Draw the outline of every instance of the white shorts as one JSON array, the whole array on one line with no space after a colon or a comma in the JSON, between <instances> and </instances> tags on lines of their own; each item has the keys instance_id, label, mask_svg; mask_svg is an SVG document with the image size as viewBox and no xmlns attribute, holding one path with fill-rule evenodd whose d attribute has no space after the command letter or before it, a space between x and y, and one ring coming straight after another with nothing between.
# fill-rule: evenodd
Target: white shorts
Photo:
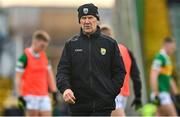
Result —
<instances>
[{"instance_id":1,"label":"white shorts","mask_svg":"<svg viewBox=\"0 0 180 117\"><path fill-rule=\"evenodd\" d=\"M161 105L172 104L173 103L170 95L168 92L160 92L159 95L160 103ZM152 101L155 97L153 93L151 95L151 99Z\"/></svg>"},{"instance_id":2,"label":"white shorts","mask_svg":"<svg viewBox=\"0 0 180 117\"><path fill-rule=\"evenodd\" d=\"M34 110L45 111L51 111L51 102L49 96L41 96L27 95L29 96L24 96L24 98L26 102L26 108L30 110Z\"/></svg>"},{"instance_id":3,"label":"white shorts","mask_svg":"<svg viewBox=\"0 0 180 117\"><path fill-rule=\"evenodd\" d=\"M125 109L127 101L127 97L126 96L118 95L117 97L116 95L115 101L116 105L116 109L120 108Z\"/></svg>"}]
</instances>

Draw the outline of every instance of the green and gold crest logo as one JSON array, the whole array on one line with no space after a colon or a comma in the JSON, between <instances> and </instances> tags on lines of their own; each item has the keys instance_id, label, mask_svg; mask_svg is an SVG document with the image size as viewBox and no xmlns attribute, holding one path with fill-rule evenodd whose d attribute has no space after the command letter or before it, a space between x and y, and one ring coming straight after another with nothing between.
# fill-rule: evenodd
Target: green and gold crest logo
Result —
<instances>
[{"instance_id":1,"label":"green and gold crest logo","mask_svg":"<svg viewBox=\"0 0 180 117\"><path fill-rule=\"evenodd\" d=\"M101 48L101 55L105 55L106 53L106 49L105 48Z\"/></svg>"}]
</instances>

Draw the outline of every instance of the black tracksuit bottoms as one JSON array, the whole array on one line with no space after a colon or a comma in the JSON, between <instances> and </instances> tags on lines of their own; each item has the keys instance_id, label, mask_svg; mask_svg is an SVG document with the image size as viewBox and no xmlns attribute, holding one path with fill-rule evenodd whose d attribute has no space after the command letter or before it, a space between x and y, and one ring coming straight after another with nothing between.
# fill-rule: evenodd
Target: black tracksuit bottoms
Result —
<instances>
[{"instance_id":1,"label":"black tracksuit bottoms","mask_svg":"<svg viewBox=\"0 0 180 117\"><path fill-rule=\"evenodd\" d=\"M112 111L113 110L99 110L95 111L71 111L71 116L110 116Z\"/></svg>"}]
</instances>

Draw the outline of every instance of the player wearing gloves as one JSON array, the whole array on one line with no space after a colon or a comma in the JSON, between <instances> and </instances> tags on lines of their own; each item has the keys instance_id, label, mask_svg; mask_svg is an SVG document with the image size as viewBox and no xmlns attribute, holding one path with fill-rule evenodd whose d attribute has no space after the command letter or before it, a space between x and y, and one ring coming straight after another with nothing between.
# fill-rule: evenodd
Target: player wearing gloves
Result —
<instances>
[{"instance_id":1,"label":"player wearing gloves","mask_svg":"<svg viewBox=\"0 0 180 117\"><path fill-rule=\"evenodd\" d=\"M123 61L125 66L126 72L125 81L124 79L123 88L122 86L120 94L116 97L115 102L116 100L116 109L112 112L112 116L125 116L125 114L124 109L125 109L128 96L130 96L129 80L131 76L131 78L133 82L135 97L135 98L132 103L131 106L135 106L135 110L137 110L142 107L141 96L141 86L140 73L136 63L135 59L133 55L128 49L128 48L121 44L119 44L119 49L121 53ZM102 27L101 29L102 33L103 33L108 36L111 36L111 30L107 27Z\"/></svg>"},{"instance_id":2,"label":"player wearing gloves","mask_svg":"<svg viewBox=\"0 0 180 117\"><path fill-rule=\"evenodd\" d=\"M42 31L36 31L33 36L32 43L31 47L24 50L24 54L19 58L16 67L16 77L15 82L16 80L16 90L18 97L18 104L20 108L26 111L27 116L50 116L51 114L51 104L50 99L48 95L48 89L49 87L52 92L54 92L54 97L57 91L54 77L50 64L48 64L48 60L44 51L48 45L50 38L48 34L46 32ZM57 98L52 98L55 99Z\"/></svg>"},{"instance_id":3,"label":"player wearing gloves","mask_svg":"<svg viewBox=\"0 0 180 117\"><path fill-rule=\"evenodd\" d=\"M172 77L172 64L170 58L170 54L171 56L174 52L176 48L176 44L174 40L172 38L168 37L167 36L164 40L162 49L160 51L155 57L153 61L151 70L150 75L150 80L152 91L151 98L153 102L156 102L156 105L160 105L158 106L157 115L160 116L175 116L177 115L174 104L173 103L170 94L171 89L174 95L176 95L177 99L179 99L178 92L176 85Z\"/></svg>"}]
</instances>

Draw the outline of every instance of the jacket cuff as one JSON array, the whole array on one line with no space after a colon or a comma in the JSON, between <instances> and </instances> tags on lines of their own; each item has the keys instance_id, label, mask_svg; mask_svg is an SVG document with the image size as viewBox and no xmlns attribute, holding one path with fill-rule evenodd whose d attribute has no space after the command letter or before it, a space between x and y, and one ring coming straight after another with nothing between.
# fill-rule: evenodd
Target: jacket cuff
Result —
<instances>
[{"instance_id":1,"label":"jacket cuff","mask_svg":"<svg viewBox=\"0 0 180 117\"><path fill-rule=\"evenodd\" d=\"M137 99L141 99L141 93L137 94L135 94L135 98Z\"/></svg>"},{"instance_id":2,"label":"jacket cuff","mask_svg":"<svg viewBox=\"0 0 180 117\"><path fill-rule=\"evenodd\" d=\"M63 94L66 89L71 89L71 87L69 86L66 86L62 87L58 90Z\"/></svg>"}]
</instances>

